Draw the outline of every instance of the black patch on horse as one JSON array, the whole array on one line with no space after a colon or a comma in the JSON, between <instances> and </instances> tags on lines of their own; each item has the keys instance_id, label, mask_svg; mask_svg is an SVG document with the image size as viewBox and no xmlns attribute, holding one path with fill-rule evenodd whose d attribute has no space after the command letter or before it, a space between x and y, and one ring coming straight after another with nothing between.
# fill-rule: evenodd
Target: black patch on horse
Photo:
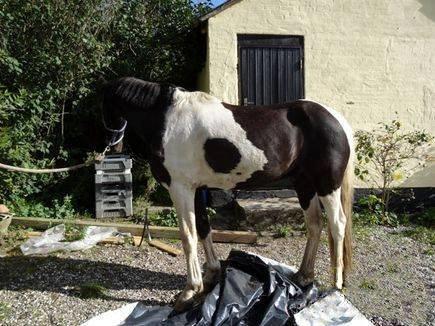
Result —
<instances>
[{"instance_id":1,"label":"black patch on horse","mask_svg":"<svg viewBox=\"0 0 435 326\"><path fill-rule=\"evenodd\" d=\"M317 192L320 197L329 194L340 186L349 157L350 149L346 135L340 124L332 114L322 106L314 102L306 101L293 101L295 102L265 106L246 107L230 105L223 102L224 107L231 111L237 123L246 131L248 139L258 148L264 152L268 161L262 170L255 171L247 181L235 185L239 189L254 188L266 184L283 177L289 177L294 184L303 208L307 208L311 199Z\"/></svg>"},{"instance_id":2,"label":"black patch on horse","mask_svg":"<svg viewBox=\"0 0 435 326\"><path fill-rule=\"evenodd\" d=\"M246 132L248 140L256 147L262 150L267 159L267 162L262 169L253 173L249 179L236 185L237 189L254 189L260 186L264 186L279 179L288 172L299 153L302 141L300 130L292 126L287 119L287 109L284 105L247 107L241 106L236 106L225 103L222 103L224 107L231 111L235 120Z\"/></svg>"},{"instance_id":3,"label":"black patch on horse","mask_svg":"<svg viewBox=\"0 0 435 326\"><path fill-rule=\"evenodd\" d=\"M165 118L168 109L172 102L173 93L175 89L173 86L148 82L130 77L114 80L106 86L104 97L103 111L105 120L110 126L112 121L118 121L120 116L124 117L128 121L127 134L127 140L134 142L131 147L139 150L142 157L144 157L149 160L152 173L158 182L164 183L170 186L171 180L169 173L163 165L164 159L164 152L162 142Z\"/></svg>"},{"instance_id":4,"label":"black patch on horse","mask_svg":"<svg viewBox=\"0 0 435 326\"><path fill-rule=\"evenodd\" d=\"M236 146L225 138L208 138L204 145L205 158L210 167L217 173L230 173L233 169L237 167L241 160L241 156L239 151Z\"/></svg>"},{"instance_id":5,"label":"black patch on horse","mask_svg":"<svg viewBox=\"0 0 435 326\"><path fill-rule=\"evenodd\" d=\"M297 177L298 189L305 188L302 192L312 194L314 188L318 196L325 196L330 194L340 186L342 182L345 170L349 161L350 151L349 143L346 134L338 120L324 107L314 102L304 101L294 101L288 111L288 119L297 127L301 129L304 138L304 142L298 162Z\"/></svg>"}]
</instances>

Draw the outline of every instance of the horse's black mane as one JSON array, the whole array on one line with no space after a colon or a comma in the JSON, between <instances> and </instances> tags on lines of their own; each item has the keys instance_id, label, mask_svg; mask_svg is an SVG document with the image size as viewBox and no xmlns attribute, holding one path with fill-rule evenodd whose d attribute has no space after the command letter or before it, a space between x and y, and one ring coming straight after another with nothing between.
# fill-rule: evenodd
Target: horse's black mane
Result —
<instances>
[{"instance_id":1,"label":"horse's black mane","mask_svg":"<svg viewBox=\"0 0 435 326\"><path fill-rule=\"evenodd\" d=\"M170 85L150 82L132 77L125 77L113 81L108 84L105 91L105 99L111 102L116 102L122 106L128 105L140 110L144 110L152 108L159 104L158 106L164 105L168 105L171 99L174 87Z\"/></svg>"}]
</instances>

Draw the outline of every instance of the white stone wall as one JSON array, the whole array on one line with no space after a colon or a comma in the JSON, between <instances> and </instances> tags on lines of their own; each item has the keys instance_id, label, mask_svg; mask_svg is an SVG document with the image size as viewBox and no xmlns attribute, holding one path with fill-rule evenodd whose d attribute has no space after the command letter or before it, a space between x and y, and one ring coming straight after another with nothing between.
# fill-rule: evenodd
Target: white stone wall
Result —
<instances>
[{"instance_id":1,"label":"white stone wall","mask_svg":"<svg viewBox=\"0 0 435 326\"><path fill-rule=\"evenodd\" d=\"M242 0L208 20L208 44L207 67L200 77L200 88L230 103L239 103L237 62L237 34L303 35L305 44L305 90L306 98L324 103L342 112L355 129L371 129L380 121L387 121L397 116L407 129L425 129L435 135L435 0ZM435 179L425 183L435 187Z\"/></svg>"}]
</instances>

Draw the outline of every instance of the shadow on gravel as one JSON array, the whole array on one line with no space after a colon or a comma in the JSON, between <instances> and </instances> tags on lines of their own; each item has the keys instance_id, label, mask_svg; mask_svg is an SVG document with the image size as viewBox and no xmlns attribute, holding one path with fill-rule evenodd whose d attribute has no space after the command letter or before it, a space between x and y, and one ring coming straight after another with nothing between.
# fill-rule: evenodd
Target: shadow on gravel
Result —
<instances>
[{"instance_id":1,"label":"shadow on gravel","mask_svg":"<svg viewBox=\"0 0 435 326\"><path fill-rule=\"evenodd\" d=\"M30 257L17 256L0 258L0 290L10 290L14 291L25 290L31 290L63 293L76 296L78 294L71 290L87 283L97 283L109 290L138 289L174 290L179 289L181 290L185 282L185 277L181 275L177 275L161 272L147 270L122 264L54 257Z\"/></svg>"}]
</instances>

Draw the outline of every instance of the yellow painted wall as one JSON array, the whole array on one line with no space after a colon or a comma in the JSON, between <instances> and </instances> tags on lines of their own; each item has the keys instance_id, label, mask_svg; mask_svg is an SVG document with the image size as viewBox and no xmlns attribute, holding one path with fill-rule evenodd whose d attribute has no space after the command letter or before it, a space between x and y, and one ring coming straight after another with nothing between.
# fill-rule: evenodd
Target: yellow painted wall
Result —
<instances>
[{"instance_id":1,"label":"yellow painted wall","mask_svg":"<svg viewBox=\"0 0 435 326\"><path fill-rule=\"evenodd\" d=\"M305 43L305 90L306 98L321 102L341 111L355 129L371 129L380 121L387 121L395 117L395 111L407 129L425 129L435 135L435 0L242 0L208 20L208 43L207 68L200 76L200 88L230 103L239 103L237 62L237 34L260 34L303 35ZM425 185L435 186L435 180L427 181Z\"/></svg>"}]
</instances>

